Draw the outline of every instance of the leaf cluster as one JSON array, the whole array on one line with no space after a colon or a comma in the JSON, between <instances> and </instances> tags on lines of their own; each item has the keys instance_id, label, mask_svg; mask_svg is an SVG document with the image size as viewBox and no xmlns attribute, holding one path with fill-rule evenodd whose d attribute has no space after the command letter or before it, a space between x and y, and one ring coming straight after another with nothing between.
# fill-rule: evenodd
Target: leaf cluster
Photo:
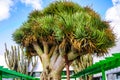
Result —
<instances>
[{"instance_id":1,"label":"leaf cluster","mask_svg":"<svg viewBox=\"0 0 120 80\"><path fill-rule=\"evenodd\" d=\"M32 44L34 42L38 42L40 45L42 40L46 41L51 44L55 44L58 45L64 40L66 40L66 43L68 47L71 46L80 53L97 53L99 56L99 53L103 53L101 54L107 53L108 49L113 46L115 45L115 36L111 29L110 28L108 23L102 20L98 14L90 8L88 7L82 7L75 3L71 2L64 2L59 1L52 3L51 4L41 11L33 11L29 16L27 21L18 29L13 33L13 39L18 43L23 45L24 46L28 46Z\"/></svg>"}]
</instances>

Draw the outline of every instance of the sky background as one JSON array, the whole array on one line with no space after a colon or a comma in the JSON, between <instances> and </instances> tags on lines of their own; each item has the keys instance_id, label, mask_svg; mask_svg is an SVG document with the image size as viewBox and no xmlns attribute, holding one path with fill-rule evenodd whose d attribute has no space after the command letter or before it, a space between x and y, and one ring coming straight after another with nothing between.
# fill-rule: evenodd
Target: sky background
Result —
<instances>
[{"instance_id":1,"label":"sky background","mask_svg":"<svg viewBox=\"0 0 120 80\"><path fill-rule=\"evenodd\" d=\"M7 43L9 49L11 45L15 45L15 43L12 39L12 34L15 30L21 26L24 21L26 21L28 16L30 12L36 9L38 10L42 10L43 9L52 2L56 0L0 0L0 56L2 56L3 55L5 51L4 47L4 43ZM77 3L82 6L89 6L99 14L103 20L109 21L110 23L111 28L113 28L115 35L116 33L117 39L117 43L116 47L112 49L113 52L117 52L120 51L120 0L71 0ZM0 62L0 65L4 63Z\"/></svg>"}]
</instances>

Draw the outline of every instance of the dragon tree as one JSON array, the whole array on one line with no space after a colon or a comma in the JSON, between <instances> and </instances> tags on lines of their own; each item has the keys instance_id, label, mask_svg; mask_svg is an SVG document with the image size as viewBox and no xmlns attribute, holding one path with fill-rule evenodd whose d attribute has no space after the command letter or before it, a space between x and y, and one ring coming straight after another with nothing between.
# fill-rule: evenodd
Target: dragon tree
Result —
<instances>
[{"instance_id":1,"label":"dragon tree","mask_svg":"<svg viewBox=\"0 0 120 80\"><path fill-rule=\"evenodd\" d=\"M31 56L38 55L40 59L43 66L43 70L40 76L41 80L61 80L61 73L65 66L68 64L70 65L77 57L87 54L94 54L97 56L101 56L107 54L109 49L113 46L115 45L115 36L112 30L109 26L108 22L102 20L98 14L90 8L88 7L82 7L76 3L74 3L70 1L57 1L50 4L45 8L43 10L39 11L36 10L31 12L28 17L28 20L23 23L20 27L20 28L16 30L13 34L13 38L18 44L23 46L28 54L26 55Z\"/></svg>"}]
</instances>

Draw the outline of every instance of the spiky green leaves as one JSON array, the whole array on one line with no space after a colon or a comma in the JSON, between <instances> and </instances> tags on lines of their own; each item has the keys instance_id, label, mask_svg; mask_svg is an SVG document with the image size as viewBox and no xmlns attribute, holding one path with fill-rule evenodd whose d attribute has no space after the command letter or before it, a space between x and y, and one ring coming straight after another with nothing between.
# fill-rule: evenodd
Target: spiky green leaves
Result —
<instances>
[{"instance_id":1,"label":"spiky green leaves","mask_svg":"<svg viewBox=\"0 0 120 80\"><path fill-rule=\"evenodd\" d=\"M62 1L58 2L52 3L42 11L44 12L43 13L46 15L56 15L57 14L66 12L68 14L72 14L78 12L80 9L80 11L84 8L81 7L77 4L70 2L60 2Z\"/></svg>"},{"instance_id":2,"label":"spiky green leaves","mask_svg":"<svg viewBox=\"0 0 120 80\"><path fill-rule=\"evenodd\" d=\"M17 41L15 42L20 44L22 41L23 36L24 38L24 33L20 30L17 29L14 33L13 35L14 39L14 41Z\"/></svg>"},{"instance_id":3,"label":"spiky green leaves","mask_svg":"<svg viewBox=\"0 0 120 80\"><path fill-rule=\"evenodd\" d=\"M72 47L82 53L106 53L108 49L108 48L112 47L115 43L115 35L111 32L113 31L109 28L109 24L106 22L101 20L100 16L94 11L88 7L83 8L79 6L79 5L72 2L56 2L51 4L43 10L41 11L33 11L29 16L28 21L25 22L20 29L16 30L16 31L13 35L14 40L18 43L21 43L27 46L28 46L34 42L38 42L41 45L42 42L40 41L44 40L48 42L51 42L51 44L56 42L60 42L55 45L58 45L64 40L68 41L66 43L69 48L65 48L67 49L71 49L71 47Z\"/></svg>"}]
</instances>

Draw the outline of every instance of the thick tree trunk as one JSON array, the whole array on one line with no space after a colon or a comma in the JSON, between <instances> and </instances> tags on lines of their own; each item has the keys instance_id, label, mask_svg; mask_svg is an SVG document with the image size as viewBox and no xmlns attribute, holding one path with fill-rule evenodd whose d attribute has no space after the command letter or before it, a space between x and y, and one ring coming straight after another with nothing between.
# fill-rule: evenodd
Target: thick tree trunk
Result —
<instances>
[{"instance_id":1,"label":"thick tree trunk","mask_svg":"<svg viewBox=\"0 0 120 80\"><path fill-rule=\"evenodd\" d=\"M43 63L43 72L41 73L41 75L40 75L40 80L61 80L61 73L63 69L65 67L65 61L63 57L59 55L59 56L58 55L56 59L54 58L53 59L55 59L55 62L52 62L53 60L50 62L49 60L46 59L50 59L48 57L46 54L43 54L42 59L43 62L42 63ZM44 59L44 60L43 59ZM45 62L44 62L45 61ZM51 62L52 62L52 63Z\"/></svg>"},{"instance_id":2,"label":"thick tree trunk","mask_svg":"<svg viewBox=\"0 0 120 80\"><path fill-rule=\"evenodd\" d=\"M47 72L43 71L40 76L40 80L61 80L61 73L58 73L54 71L55 72L51 72L48 74ZM61 70L61 72L62 72L62 71Z\"/></svg>"},{"instance_id":3,"label":"thick tree trunk","mask_svg":"<svg viewBox=\"0 0 120 80\"><path fill-rule=\"evenodd\" d=\"M52 47L48 47L48 46L47 42L43 41L43 45L42 49L38 44L39 43L34 43L33 46L36 52L39 56L43 66L43 72L41 73L40 80L61 80L61 73L65 66L66 65L67 65L67 69L69 69L69 61L73 60L74 59L78 56L80 55L73 52L75 51L71 50L70 52L66 53L65 52L65 47L64 43L65 45L65 39L59 46L57 45L55 46L54 44ZM68 80L69 80L69 70L67 71L68 73ZM64 55L67 54L65 59Z\"/></svg>"}]
</instances>

